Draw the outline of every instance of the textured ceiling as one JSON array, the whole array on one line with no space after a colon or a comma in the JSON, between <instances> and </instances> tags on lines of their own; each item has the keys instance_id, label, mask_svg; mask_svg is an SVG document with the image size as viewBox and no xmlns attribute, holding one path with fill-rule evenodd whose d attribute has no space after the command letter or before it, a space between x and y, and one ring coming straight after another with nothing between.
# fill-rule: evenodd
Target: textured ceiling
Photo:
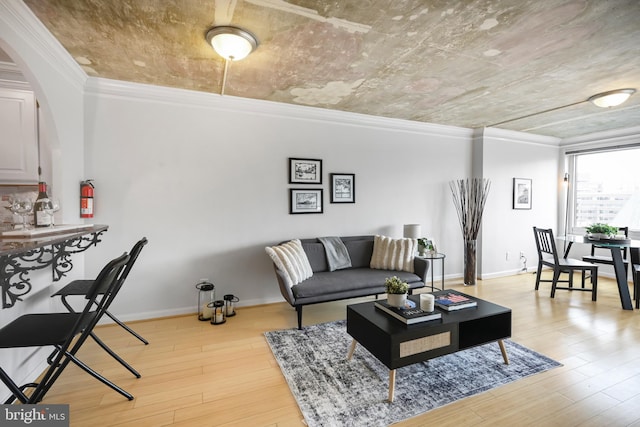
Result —
<instances>
[{"instance_id":1,"label":"textured ceiling","mask_svg":"<svg viewBox=\"0 0 640 427\"><path fill-rule=\"evenodd\" d=\"M220 93L225 62L208 45L203 35L211 25L236 25L254 32L261 45L247 59L231 63L224 94L432 123L477 128L533 114L530 118L506 122L497 127L565 138L594 132L640 125L640 93L618 108L602 110L586 102L544 114L536 113L579 102L599 92L628 87L640 89L640 0L575 1L557 0L340 0L23 0L90 76Z\"/></svg>"}]
</instances>

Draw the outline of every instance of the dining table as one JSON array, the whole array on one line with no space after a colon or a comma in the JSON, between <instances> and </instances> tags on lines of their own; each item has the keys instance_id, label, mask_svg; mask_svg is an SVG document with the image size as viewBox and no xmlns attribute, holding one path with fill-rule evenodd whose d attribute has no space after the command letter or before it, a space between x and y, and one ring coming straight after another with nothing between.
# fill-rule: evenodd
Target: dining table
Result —
<instances>
[{"instance_id":1,"label":"dining table","mask_svg":"<svg viewBox=\"0 0 640 427\"><path fill-rule=\"evenodd\" d=\"M557 240L566 242L563 258L567 258L573 243L593 245L604 248L610 249L619 294L622 307L625 310L633 310L633 306L629 290L627 278L627 272L624 265L624 261L622 257L622 249L627 248L640 248L640 240L624 239L594 239L584 235L567 234L569 235L557 236Z\"/></svg>"}]
</instances>

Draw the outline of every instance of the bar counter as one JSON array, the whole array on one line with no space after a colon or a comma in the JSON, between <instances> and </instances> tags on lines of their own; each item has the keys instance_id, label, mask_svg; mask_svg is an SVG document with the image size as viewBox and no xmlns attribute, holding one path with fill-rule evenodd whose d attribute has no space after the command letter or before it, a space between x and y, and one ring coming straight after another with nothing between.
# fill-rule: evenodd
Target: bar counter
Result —
<instances>
[{"instance_id":1,"label":"bar counter","mask_svg":"<svg viewBox=\"0 0 640 427\"><path fill-rule=\"evenodd\" d=\"M0 236L0 282L2 293L2 308L10 308L18 301L22 301L21 297L29 293L32 287L30 281L29 272L46 268L51 266L53 281L58 281L68 273L73 267L71 255L82 252L95 245L101 241L100 236L109 229L107 225L78 225L76 226L60 226L47 229L38 229L31 232L35 235L7 235L3 232Z\"/></svg>"}]
</instances>

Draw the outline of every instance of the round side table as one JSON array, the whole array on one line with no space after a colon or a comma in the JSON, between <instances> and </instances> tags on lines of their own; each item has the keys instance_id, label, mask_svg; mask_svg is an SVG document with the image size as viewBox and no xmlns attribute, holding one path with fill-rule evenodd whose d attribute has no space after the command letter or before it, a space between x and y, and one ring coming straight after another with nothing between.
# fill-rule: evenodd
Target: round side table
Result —
<instances>
[{"instance_id":1,"label":"round side table","mask_svg":"<svg viewBox=\"0 0 640 427\"><path fill-rule=\"evenodd\" d=\"M440 290L445 290L444 267L446 255L444 253L440 253L436 252L431 254L427 253L426 255L419 255L417 256L423 259L430 260L432 263L431 268L431 291L435 290L434 289L434 272L433 263L436 259L441 261L441 286Z\"/></svg>"}]
</instances>

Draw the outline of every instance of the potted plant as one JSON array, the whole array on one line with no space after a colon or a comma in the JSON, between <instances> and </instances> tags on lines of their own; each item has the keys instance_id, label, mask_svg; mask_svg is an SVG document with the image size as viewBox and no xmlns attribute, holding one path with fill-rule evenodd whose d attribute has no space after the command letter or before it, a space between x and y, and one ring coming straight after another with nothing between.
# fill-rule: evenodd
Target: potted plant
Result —
<instances>
[{"instance_id":1,"label":"potted plant","mask_svg":"<svg viewBox=\"0 0 640 427\"><path fill-rule=\"evenodd\" d=\"M586 226L586 230L590 237L595 238L610 238L614 236L618 233L618 228L613 226L608 225L603 223L594 223L587 227Z\"/></svg>"},{"instance_id":2,"label":"potted plant","mask_svg":"<svg viewBox=\"0 0 640 427\"><path fill-rule=\"evenodd\" d=\"M403 307L406 302L406 298L409 287L408 283L404 282L396 276L385 279L385 290L387 294L389 304L395 307Z\"/></svg>"},{"instance_id":3,"label":"potted plant","mask_svg":"<svg viewBox=\"0 0 640 427\"><path fill-rule=\"evenodd\" d=\"M417 238L419 255L424 256L426 256L428 252L433 252L434 248L431 240L423 237L423 238Z\"/></svg>"}]
</instances>

